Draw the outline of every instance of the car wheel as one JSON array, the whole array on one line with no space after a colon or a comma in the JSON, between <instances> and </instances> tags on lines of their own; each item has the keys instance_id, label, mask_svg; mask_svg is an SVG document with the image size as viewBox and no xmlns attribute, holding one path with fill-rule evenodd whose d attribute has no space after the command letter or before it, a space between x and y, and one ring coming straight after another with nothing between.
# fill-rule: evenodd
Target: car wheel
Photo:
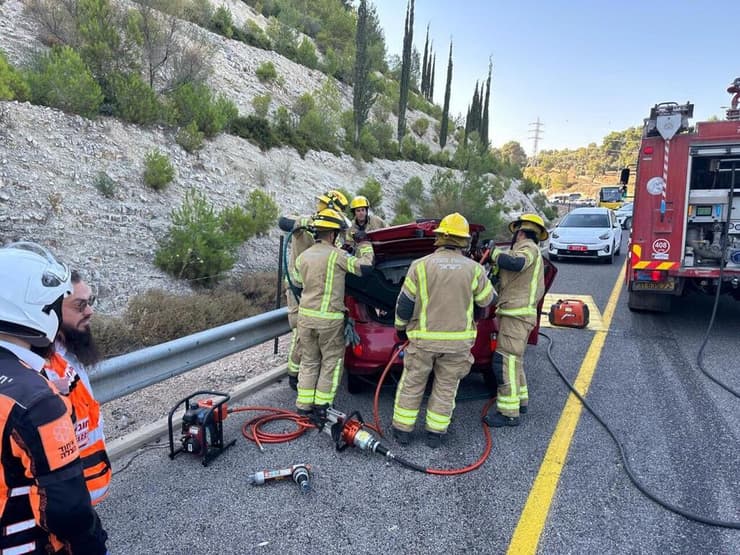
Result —
<instances>
[{"instance_id":1,"label":"car wheel","mask_svg":"<svg viewBox=\"0 0 740 555\"><path fill-rule=\"evenodd\" d=\"M627 217L625 220L623 225L624 229L629 230L631 230L632 226L632 217Z\"/></svg>"},{"instance_id":2,"label":"car wheel","mask_svg":"<svg viewBox=\"0 0 740 555\"><path fill-rule=\"evenodd\" d=\"M615 256L619 256L621 253L621 231L620 233L616 249L614 252Z\"/></svg>"},{"instance_id":3,"label":"car wheel","mask_svg":"<svg viewBox=\"0 0 740 555\"><path fill-rule=\"evenodd\" d=\"M607 256L602 258L602 262L604 262L606 264L613 264L614 260L614 253L613 248L611 253Z\"/></svg>"}]
</instances>

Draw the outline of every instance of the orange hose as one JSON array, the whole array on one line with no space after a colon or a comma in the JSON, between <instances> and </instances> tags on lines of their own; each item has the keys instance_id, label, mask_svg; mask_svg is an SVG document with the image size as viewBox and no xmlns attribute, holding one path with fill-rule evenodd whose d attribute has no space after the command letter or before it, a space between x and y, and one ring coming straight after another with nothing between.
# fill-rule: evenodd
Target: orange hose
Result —
<instances>
[{"instance_id":1,"label":"orange hose","mask_svg":"<svg viewBox=\"0 0 740 555\"><path fill-rule=\"evenodd\" d=\"M229 409L229 412L262 411L267 413L255 417L245 423L242 427L242 433L245 438L256 443L260 450L264 450L262 444L265 443L281 443L291 441L301 436L306 430L315 428L314 424L310 422L308 416L303 416L288 410L270 407L252 406L238 407ZM261 429L265 424L279 420L288 420L294 422L298 428L292 431L278 434L266 432Z\"/></svg>"},{"instance_id":2,"label":"orange hose","mask_svg":"<svg viewBox=\"0 0 740 555\"><path fill-rule=\"evenodd\" d=\"M490 454L492 447L492 439L490 431L488 427L482 420L497 397L493 397L484 404L481 414L481 423L486 441L486 445L482 454L477 461L467 466L455 469L442 469L426 468L424 472L434 475L442 475L447 476L464 474L480 467L487 459ZM383 435L379 414L379 401L380 391L386 377L389 372L391 367L401 351L408 345L408 341L403 344L396 346L391 357L379 379L375 392L373 407L374 427L376 432L382 437Z\"/></svg>"}]
</instances>

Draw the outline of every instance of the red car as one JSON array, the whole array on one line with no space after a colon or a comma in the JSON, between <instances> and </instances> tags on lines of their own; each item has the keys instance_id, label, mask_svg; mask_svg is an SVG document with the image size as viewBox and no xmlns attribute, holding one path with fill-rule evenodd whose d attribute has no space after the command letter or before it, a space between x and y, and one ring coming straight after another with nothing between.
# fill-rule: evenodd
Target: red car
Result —
<instances>
[{"instance_id":1,"label":"red car","mask_svg":"<svg viewBox=\"0 0 740 555\"><path fill-rule=\"evenodd\" d=\"M375 252L375 267L371 275L363 279L347 274L345 303L360 340L358 345L347 347L345 354L345 365L350 393L361 391L368 378L375 377L381 373L390 360L397 342L394 327L395 303L411 262L434 251L435 230L440 220L420 220L412 223L376 230L368 234ZM487 307L477 324L478 332L472 351L474 356L473 371L481 371L488 386L495 390L495 382L491 370L492 355L495 351L498 323L495 317L495 307ZM478 224L470 224L471 240L470 257L480 261L488 245L478 240L485 227ZM543 259L545 266L545 282L547 291L557 272L556 268L547 259ZM530 335L529 344L537 344L539 324ZM394 369L402 369L402 359L394 362Z\"/></svg>"}]
</instances>

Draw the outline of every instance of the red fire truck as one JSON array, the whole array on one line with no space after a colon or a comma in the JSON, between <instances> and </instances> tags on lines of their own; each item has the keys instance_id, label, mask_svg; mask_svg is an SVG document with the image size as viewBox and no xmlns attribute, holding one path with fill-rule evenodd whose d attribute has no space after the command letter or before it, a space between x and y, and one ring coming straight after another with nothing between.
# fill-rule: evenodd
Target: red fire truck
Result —
<instances>
[{"instance_id":1,"label":"red fire truck","mask_svg":"<svg viewBox=\"0 0 740 555\"><path fill-rule=\"evenodd\" d=\"M673 298L691 293L716 294L718 289L740 301L740 108L740 77L727 89L733 96L726 120L699 122L692 128L688 123L693 114L693 104L662 103L654 106L645 122L638 160L634 200L633 224L626 278L629 294L628 305L631 310L668 312Z\"/></svg>"}]
</instances>

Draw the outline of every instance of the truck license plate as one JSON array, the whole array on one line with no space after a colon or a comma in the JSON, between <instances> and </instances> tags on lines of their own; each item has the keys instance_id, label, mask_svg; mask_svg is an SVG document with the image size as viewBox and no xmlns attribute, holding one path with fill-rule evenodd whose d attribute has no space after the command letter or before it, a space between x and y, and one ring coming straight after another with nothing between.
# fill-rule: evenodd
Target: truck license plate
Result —
<instances>
[{"instance_id":1,"label":"truck license plate","mask_svg":"<svg viewBox=\"0 0 740 555\"><path fill-rule=\"evenodd\" d=\"M580 251L582 252L587 250L587 247L584 245L569 245L567 250L574 251Z\"/></svg>"},{"instance_id":2,"label":"truck license plate","mask_svg":"<svg viewBox=\"0 0 740 555\"><path fill-rule=\"evenodd\" d=\"M664 281L662 282L633 282L632 286L632 290L636 291L643 290L654 290L673 291L675 288L675 282L671 281Z\"/></svg>"}]
</instances>

